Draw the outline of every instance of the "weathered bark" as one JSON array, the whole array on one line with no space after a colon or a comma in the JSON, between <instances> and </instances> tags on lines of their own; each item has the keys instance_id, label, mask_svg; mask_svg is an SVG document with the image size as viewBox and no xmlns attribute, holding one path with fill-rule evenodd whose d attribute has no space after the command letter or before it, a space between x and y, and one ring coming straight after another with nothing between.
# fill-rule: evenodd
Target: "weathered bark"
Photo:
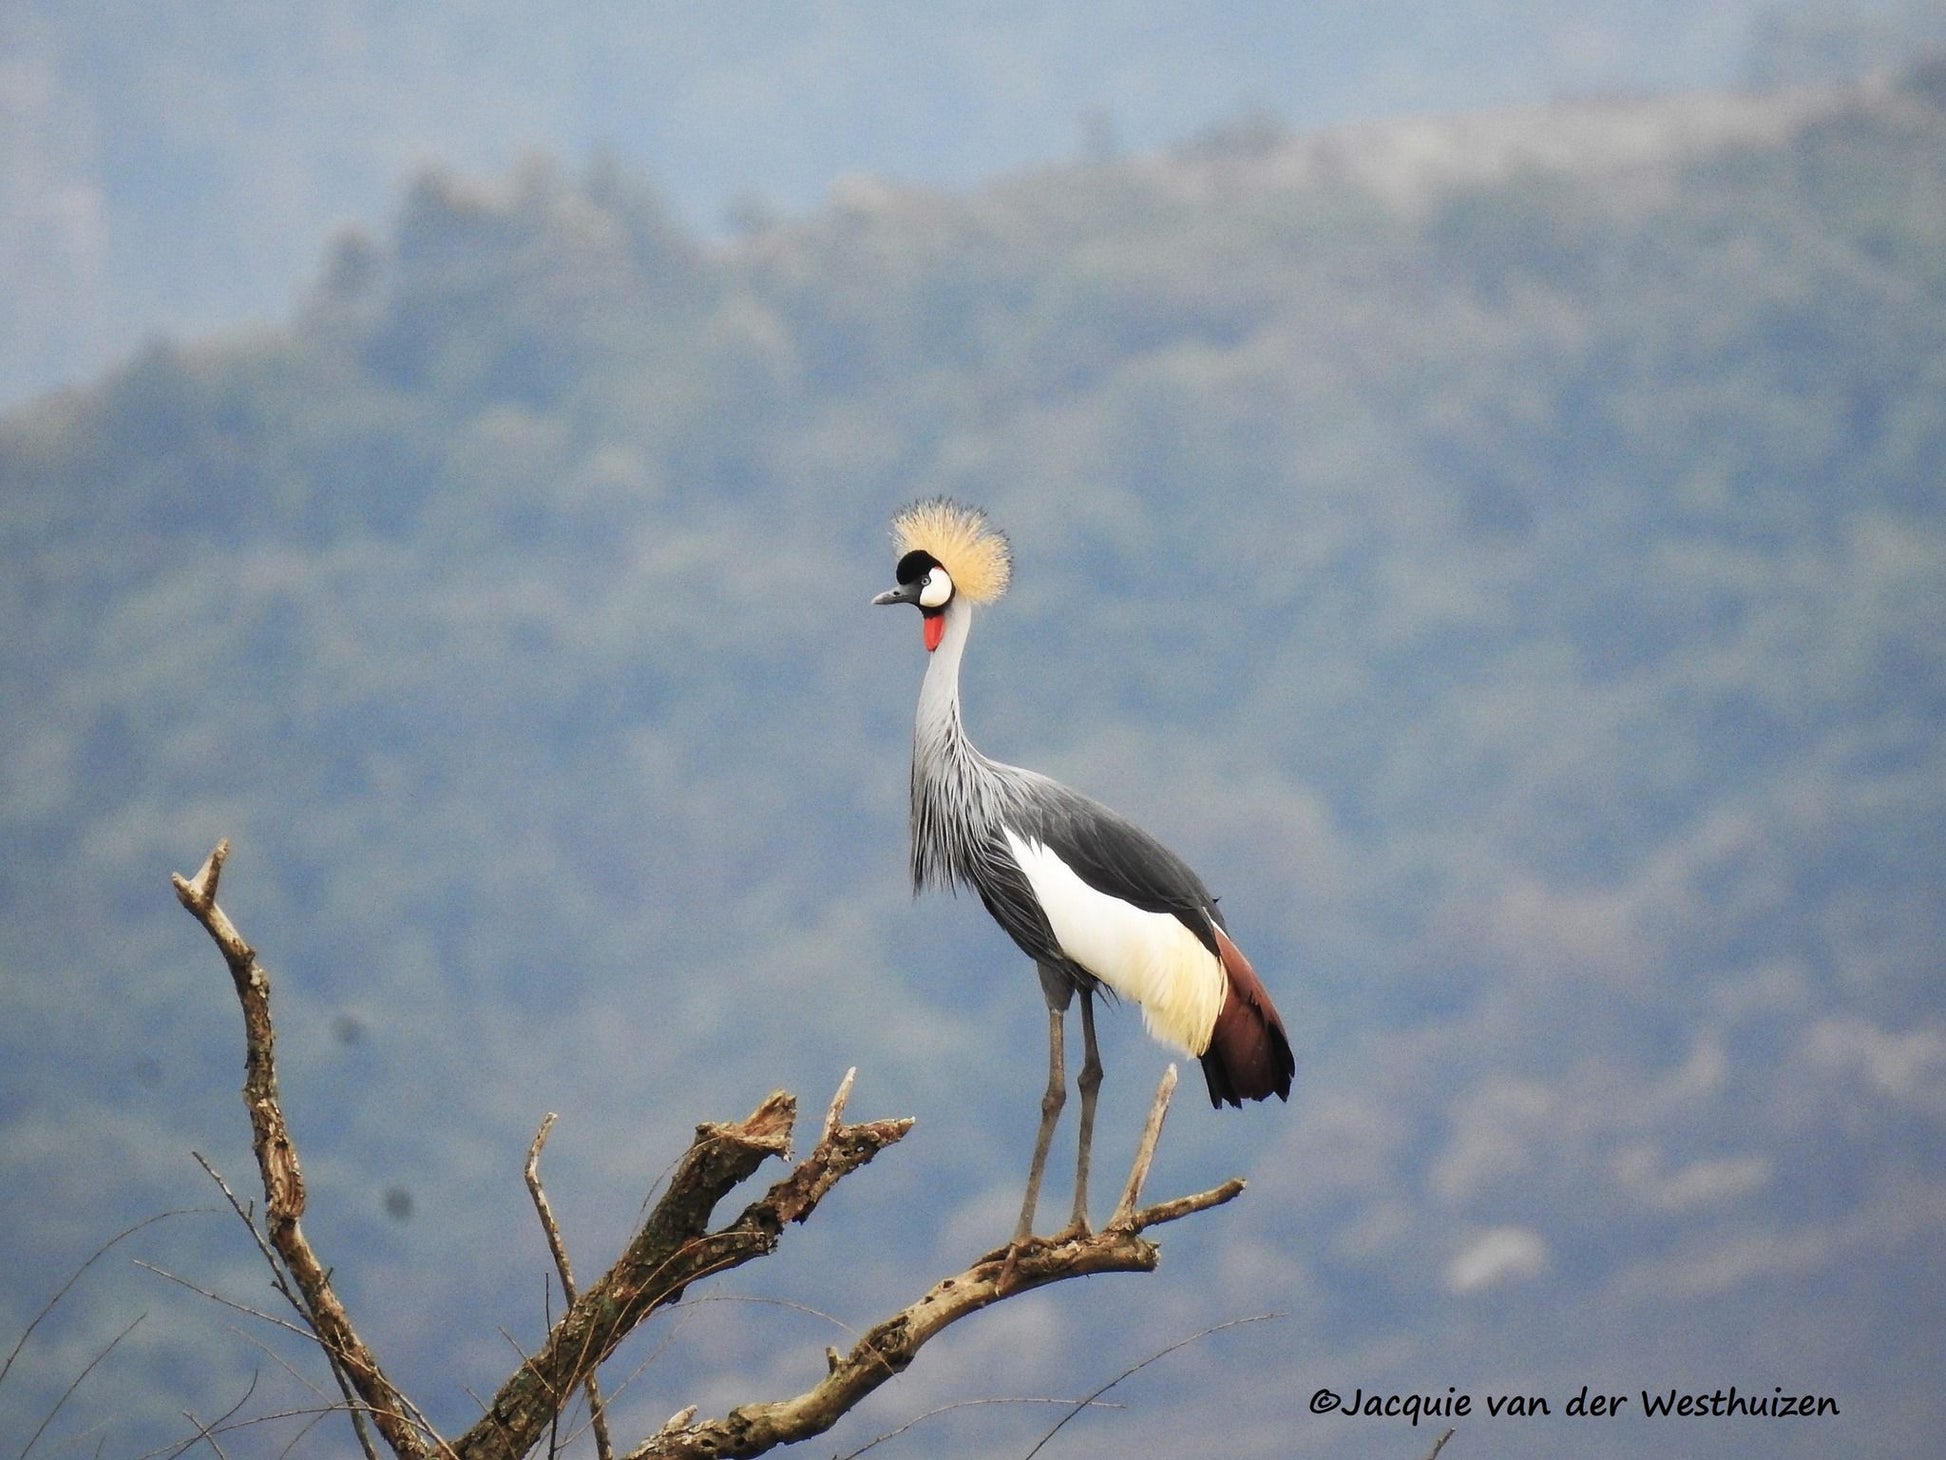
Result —
<instances>
[{"instance_id":1,"label":"weathered bark","mask_svg":"<svg viewBox=\"0 0 1946 1460\"><path fill-rule=\"evenodd\" d=\"M827 1111L814 1149L731 1221L712 1230L715 1207L772 1156L788 1159L797 1101L785 1091L771 1094L743 1121L701 1125L650 1214L613 1267L578 1295L535 1168L545 1124L529 1152L527 1177L569 1301L539 1349L501 1385L478 1422L454 1441L441 1437L390 1380L354 1326L300 1225L307 1198L296 1149L278 1098L269 975L215 899L229 844L223 841L193 878L173 877L177 896L215 941L229 969L244 1016L246 1071L243 1091L266 1201L267 1243L294 1288L298 1306L353 1401L354 1419L365 1413L400 1460L519 1460L539 1442L573 1395L586 1388L599 1415L599 1390L590 1388L600 1366L647 1316L679 1299L690 1283L773 1252L787 1224L806 1221L829 1190L911 1130L910 1118L847 1123L842 1118L852 1081L849 1072ZM1241 1180L1148 1207L1136 1207L1176 1079L1173 1065L1158 1092L1119 1207L1102 1233L1070 1232L993 1251L870 1329L846 1355L829 1354L828 1373L803 1394L740 1406L722 1418L697 1422L689 1409L630 1451L629 1460L752 1455L822 1433L881 1384L908 1368L924 1343L961 1318L1019 1293L1094 1273L1151 1271L1160 1257L1142 1231L1228 1201L1244 1189Z\"/></svg>"},{"instance_id":2,"label":"weathered bark","mask_svg":"<svg viewBox=\"0 0 1946 1460\"><path fill-rule=\"evenodd\" d=\"M218 905L215 897L230 843L221 840L193 879L172 878L178 898L215 941L230 971L245 1021L246 1069L243 1090L266 1202L265 1217L268 1238L302 1297L306 1317L325 1350L349 1382L384 1438L401 1460L414 1460L433 1453L439 1442L410 1401L392 1384L354 1328L330 1281L330 1275L306 1239L299 1224L308 1196L280 1102L274 1063L275 1034L271 1018L269 979L253 951Z\"/></svg>"},{"instance_id":3,"label":"weathered bark","mask_svg":"<svg viewBox=\"0 0 1946 1460\"><path fill-rule=\"evenodd\" d=\"M880 1385L906 1370L924 1344L953 1323L1006 1298L1072 1278L1103 1273L1152 1271L1160 1261L1158 1248L1138 1234L1145 1229L1230 1200L1244 1188L1234 1180L1210 1191L1134 1212L1097 1234L1075 1233L990 1253L964 1272L941 1280L913 1303L870 1329L845 1356L832 1358L829 1373L813 1387L788 1399L743 1405L717 1421L674 1423L630 1453L626 1460L714 1460L718 1457L748 1457L825 1432Z\"/></svg>"},{"instance_id":4,"label":"weathered bark","mask_svg":"<svg viewBox=\"0 0 1946 1460\"><path fill-rule=\"evenodd\" d=\"M779 1091L769 1097L742 1123L701 1125L657 1206L619 1261L572 1305L541 1348L500 1388L481 1420L452 1446L461 1460L516 1460L536 1443L557 1411L639 1323L656 1309L678 1299L689 1282L768 1254L776 1246L786 1222L803 1222L830 1187L910 1130L910 1118L831 1127L808 1157L728 1225L712 1232L708 1225L716 1203L769 1157L786 1155L796 1107L794 1097Z\"/></svg>"}]
</instances>

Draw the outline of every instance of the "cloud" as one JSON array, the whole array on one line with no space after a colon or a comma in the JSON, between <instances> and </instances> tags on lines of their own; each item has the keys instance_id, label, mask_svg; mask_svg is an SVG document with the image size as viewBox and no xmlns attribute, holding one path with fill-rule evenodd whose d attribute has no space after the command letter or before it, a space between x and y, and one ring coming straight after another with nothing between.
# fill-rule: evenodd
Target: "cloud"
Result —
<instances>
[{"instance_id":1,"label":"cloud","mask_svg":"<svg viewBox=\"0 0 1946 1460\"><path fill-rule=\"evenodd\" d=\"M1676 1213L1724 1203L1763 1188L1772 1179L1773 1161L1757 1155L1697 1160L1672 1171L1664 1171L1662 1155L1649 1143L1628 1146L1614 1157L1610 1165L1618 1182L1639 1201L1656 1210Z\"/></svg>"},{"instance_id":2,"label":"cloud","mask_svg":"<svg viewBox=\"0 0 1946 1460\"><path fill-rule=\"evenodd\" d=\"M1938 1115L1946 1113L1946 1034L1935 1028L1917 1028L1902 1034L1889 1032L1855 1016L1832 1016L1814 1022L1805 1034L1804 1049L1812 1065L1827 1073L1861 1075L1870 1089L1897 1102Z\"/></svg>"},{"instance_id":3,"label":"cloud","mask_svg":"<svg viewBox=\"0 0 1946 1460\"><path fill-rule=\"evenodd\" d=\"M1463 1201L1499 1178L1517 1175L1532 1168L1552 1139L1558 1118L1558 1101L1545 1085L1535 1081L1495 1077L1465 1095L1454 1114L1452 1136L1431 1174L1434 1191L1449 1201Z\"/></svg>"},{"instance_id":4,"label":"cloud","mask_svg":"<svg viewBox=\"0 0 1946 1460\"><path fill-rule=\"evenodd\" d=\"M1504 1226L1490 1229L1472 1236L1447 1266L1444 1277L1447 1290L1458 1295L1479 1292L1503 1283L1531 1278L1545 1271L1551 1265L1551 1254L1545 1241L1529 1228Z\"/></svg>"}]
</instances>

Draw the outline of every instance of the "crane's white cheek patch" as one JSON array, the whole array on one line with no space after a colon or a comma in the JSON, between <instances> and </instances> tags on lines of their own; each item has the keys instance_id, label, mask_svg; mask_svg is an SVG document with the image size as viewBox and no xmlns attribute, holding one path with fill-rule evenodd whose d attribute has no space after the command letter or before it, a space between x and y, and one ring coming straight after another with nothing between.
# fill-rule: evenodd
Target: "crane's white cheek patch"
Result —
<instances>
[{"instance_id":1,"label":"crane's white cheek patch","mask_svg":"<svg viewBox=\"0 0 1946 1460\"><path fill-rule=\"evenodd\" d=\"M1026 877L1064 954L1121 996L1139 1004L1150 1034L1197 1057L1205 1052L1222 1002L1226 983L1220 963L1175 916L1141 909L1089 886L1045 844L1022 838L1010 829L1004 833L1013 855Z\"/></svg>"}]
</instances>

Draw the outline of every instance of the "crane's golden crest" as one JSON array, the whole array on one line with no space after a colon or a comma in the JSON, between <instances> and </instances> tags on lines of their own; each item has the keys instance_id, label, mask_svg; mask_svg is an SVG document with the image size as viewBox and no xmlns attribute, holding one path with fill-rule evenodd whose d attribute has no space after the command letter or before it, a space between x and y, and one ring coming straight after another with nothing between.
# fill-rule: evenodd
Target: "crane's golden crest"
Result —
<instances>
[{"instance_id":1,"label":"crane's golden crest","mask_svg":"<svg viewBox=\"0 0 1946 1460\"><path fill-rule=\"evenodd\" d=\"M984 512L943 497L932 497L915 503L896 514L891 528L900 558L916 549L928 553L947 571L957 594L976 604L990 602L1005 594L1011 578L1011 550L1005 535L988 521Z\"/></svg>"}]
</instances>

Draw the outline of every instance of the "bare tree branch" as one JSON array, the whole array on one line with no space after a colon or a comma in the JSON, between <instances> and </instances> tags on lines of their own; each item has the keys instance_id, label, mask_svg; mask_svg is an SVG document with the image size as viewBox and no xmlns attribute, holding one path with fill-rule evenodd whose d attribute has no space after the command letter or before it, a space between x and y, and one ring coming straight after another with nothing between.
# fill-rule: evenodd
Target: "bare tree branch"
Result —
<instances>
[{"instance_id":1,"label":"bare tree branch","mask_svg":"<svg viewBox=\"0 0 1946 1460\"><path fill-rule=\"evenodd\" d=\"M270 1269L273 1285L299 1315L308 1321L307 1309L293 1290L285 1270L255 1222L251 1210L240 1201L213 1164L198 1152L192 1152L192 1156L221 1190L233 1211L244 1224ZM349 1379L335 1353L321 1344L334 1379L344 1400L363 1454L369 1460L378 1460L365 1414L358 1404Z\"/></svg>"},{"instance_id":2,"label":"bare tree branch","mask_svg":"<svg viewBox=\"0 0 1946 1460\"><path fill-rule=\"evenodd\" d=\"M1151 1106L1123 1194L1109 1223L1111 1228L1125 1223L1131 1219L1148 1175L1163 1124L1177 1081L1177 1069L1172 1061L1165 1069Z\"/></svg>"},{"instance_id":3,"label":"bare tree branch","mask_svg":"<svg viewBox=\"0 0 1946 1460\"><path fill-rule=\"evenodd\" d=\"M828 1140L840 1126L842 1115L850 1096L858 1069L854 1066L848 1068L828 1108L821 1131L820 1140Z\"/></svg>"},{"instance_id":4,"label":"bare tree branch","mask_svg":"<svg viewBox=\"0 0 1946 1460\"><path fill-rule=\"evenodd\" d=\"M387 1377L352 1325L300 1223L307 1199L295 1147L279 1102L267 974L215 899L229 844L223 840L192 879L172 878L178 898L215 941L231 973L244 1018L246 1049L244 1096L266 1200L264 1233L212 1169L211 1174L259 1242L277 1280L331 1360L355 1422L367 1414L399 1460L519 1460L555 1428L572 1394L586 1389L593 1423L603 1425L597 1370L644 1318L679 1299L691 1283L773 1252L787 1224L806 1221L830 1190L912 1129L910 1118L847 1123L843 1118L856 1071L848 1071L828 1106L815 1147L734 1219L712 1230L716 1205L772 1156L788 1160L798 1104L788 1092L773 1092L742 1122L702 1124L622 1255L592 1286L578 1293L564 1242L538 1175L538 1160L554 1117L544 1120L528 1152L525 1177L568 1302L561 1318L483 1407L482 1417L457 1440L445 1441ZM1142 1232L1230 1201L1244 1189L1241 1180L1145 1207L1137 1206L1176 1081L1172 1065L1159 1088L1120 1203L1107 1229L1034 1239L991 1252L864 1333L846 1354L827 1349L827 1372L814 1387L787 1399L741 1406L720 1419L699 1422L691 1405L634 1449L628 1460L749 1456L824 1432L862 1399L910 1365L921 1346L957 1320L1019 1293L1094 1273L1152 1271L1160 1254ZM228 1415L193 1437L214 1449ZM606 1433L597 1429L603 1460L610 1454Z\"/></svg>"},{"instance_id":5,"label":"bare tree branch","mask_svg":"<svg viewBox=\"0 0 1946 1460\"><path fill-rule=\"evenodd\" d=\"M554 1112L547 1112L530 1147L524 1170L525 1180L555 1263L566 1303L572 1306L578 1294L568 1253L538 1173L538 1161L547 1137L558 1117ZM598 1460L612 1460L613 1452L598 1375L591 1370L585 1381L590 1420L596 1443Z\"/></svg>"},{"instance_id":6,"label":"bare tree branch","mask_svg":"<svg viewBox=\"0 0 1946 1460\"><path fill-rule=\"evenodd\" d=\"M177 896L217 945L231 973L245 1022L246 1072L243 1091L266 1198L265 1219L269 1238L304 1300L308 1321L372 1414L373 1422L401 1460L418 1460L433 1453L421 1424L407 1418L414 1408L385 1375L356 1330L299 1225L308 1197L279 1099L274 1062L274 1029L270 1018L270 982L252 949L216 902L218 885L230 847L226 838L218 843L194 878L172 877Z\"/></svg>"},{"instance_id":7,"label":"bare tree branch","mask_svg":"<svg viewBox=\"0 0 1946 1460\"><path fill-rule=\"evenodd\" d=\"M673 1421L629 1454L626 1460L693 1460L751 1456L825 1432L868 1394L909 1366L921 1347L954 1322L1006 1298L1061 1281L1100 1273L1153 1271L1160 1252L1140 1232L1232 1199L1244 1188L1234 1180L1210 1191L1126 1213L1100 1233L1069 1233L991 1251L964 1272L941 1280L912 1304L870 1329L845 1356L831 1355L828 1374L808 1391L784 1400L740 1406L722 1418L701 1423ZM1138 1192L1154 1147L1151 1141L1138 1150L1128 1189ZM1165 1108L1175 1082L1165 1074L1156 1105ZM1152 1110L1151 1123L1160 1129L1160 1113Z\"/></svg>"},{"instance_id":8,"label":"bare tree branch","mask_svg":"<svg viewBox=\"0 0 1946 1460\"><path fill-rule=\"evenodd\" d=\"M631 1330L656 1309L676 1300L689 1283L773 1251L786 1223L806 1220L826 1191L911 1129L910 1119L835 1125L802 1162L726 1227L710 1232L708 1224L715 1205L769 1156L786 1154L797 1107L793 1096L776 1091L741 1123L702 1125L641 1231L609 1272L575 1301L537 1354L503 1385L481 1420L454 1444L460 1460L516 1460L537 1440L563 1397L583 1383Z\"/></svg>"}]
</instances>

